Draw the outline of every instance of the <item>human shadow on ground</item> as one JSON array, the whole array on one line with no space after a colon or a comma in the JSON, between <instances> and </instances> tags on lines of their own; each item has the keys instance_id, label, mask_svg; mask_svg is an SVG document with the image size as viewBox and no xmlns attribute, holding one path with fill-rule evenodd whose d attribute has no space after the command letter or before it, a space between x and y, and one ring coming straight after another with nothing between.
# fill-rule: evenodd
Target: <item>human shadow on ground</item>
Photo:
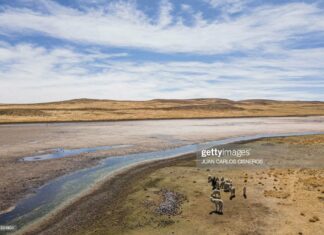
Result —
<instances>
[{"instance_id":1,"label":"human shadow on ground","mask_svg":"<svg viewBox=\"0 0 324 235\"><path fill-rule=\"evenodd\" d=\"M208 213L211 214L209 215L216 214L223 215L223 212L220 212L215 210Z\"/></svg>"}]
</instances>

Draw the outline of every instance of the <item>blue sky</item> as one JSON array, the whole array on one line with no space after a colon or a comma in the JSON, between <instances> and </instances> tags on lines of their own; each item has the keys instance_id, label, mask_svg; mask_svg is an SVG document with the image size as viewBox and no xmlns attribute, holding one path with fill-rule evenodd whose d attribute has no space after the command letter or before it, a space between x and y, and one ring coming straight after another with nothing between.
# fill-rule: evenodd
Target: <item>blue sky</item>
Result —
<instances>
[{"instance_id":1,"label":"blue sky","mask_svg":"<svg viewBox=\"0 0 324 235\"><path fill-rule=\"evenodd\" d=\"M324 1L198 0L59 0L55 1L41 0L0 0L0 103L17 103L40 102L78 98L91 98L129 100L144 100L158 98L227 98L235 100L256 98L290 100L324 100Z\"/></svg>"}]
</instances>

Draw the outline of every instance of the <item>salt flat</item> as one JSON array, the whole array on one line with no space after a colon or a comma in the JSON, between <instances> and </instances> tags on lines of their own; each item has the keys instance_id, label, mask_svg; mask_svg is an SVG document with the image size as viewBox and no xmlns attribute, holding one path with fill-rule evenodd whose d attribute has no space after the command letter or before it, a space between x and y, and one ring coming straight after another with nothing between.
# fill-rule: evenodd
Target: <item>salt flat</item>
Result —
<instances>
[{"instance_id":1,"label":"salt flat","mask_svg":"<svg viewBox=\"0 0 324 235\"><path fill-rule=\"evenodd\" d=\"M95 165L102 157L106 157L125 154L161 150L193 143L200 143L230 137L260 134L273 134L303 132L324 132L324 117L318 116L314 117L295 117L243 118L209 119L171 120L132 121L112 122L70 123L0 125L0 197L1 201L0 210L4 211L14 206L17 201L37 188L52 179L72 171ZM122 144L132 145L128 148L123 148L78 155L73 157L37 162L21 162L22 157L36 155L40 152L47 152L57 148L71 149L118 145Z\"/></svg>"}]
</instances>

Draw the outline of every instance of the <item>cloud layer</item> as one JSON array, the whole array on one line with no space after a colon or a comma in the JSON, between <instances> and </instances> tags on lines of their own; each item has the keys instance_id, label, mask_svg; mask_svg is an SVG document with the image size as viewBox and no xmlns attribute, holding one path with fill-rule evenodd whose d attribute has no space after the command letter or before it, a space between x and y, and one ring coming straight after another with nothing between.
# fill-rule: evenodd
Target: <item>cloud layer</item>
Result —
<instances>
[{"instance_id":1,"label":"cloud layer","mask_svg":"<svg viewBox=\"0 0 324 235\"><path fill-rule=\"evenodd\" d=\"M106 46L135 48L167 53L189 53L212 54L244 50L258 50L266 48L270 45L279 46L283 42L288 42L292 38L304 33L316 32L324 28L324 16L323 11L312 5L302 3L286 4L278 6L258 6L236 18L224 19L215 18L205 19L197 16L198 12L192 13L194 20L192 25L186 25L181 17L174 17L172 4L166 0L161 0L158 19L150 18L138 9L137 5L127 2L119 2L110 4L104 9L90 9L83 11L62 6L56 3L44 1L40 10L34 10L23 8L5 8L0 15L0 29L6 33L20 33L29 34L38 33L61 39Z\"/></svg>"},{"instance_id":2,"label":"cloud layer","mask_svg":"<svg viewBox=\"0 0 324 235\"><path fill-rule=\"evenodd\" d=\"M76 7L64 5L51 1L42 1L36 6L27 1L17 6L5 5L0 8L0 85L3 91L0 95L0 102L35 102L68 99L81 97L119 99L184 98L207 97L222 97L234 99L255 98L324 100L324 83L323 79L324 63L324 49L321 43L324 33L324 11L318 4L297 2L280 4L250 5L252 1L240 1L234 0L222 1L206 0L203 8L193 4L179 3L163 0L149 12L144 10L149 6L133 1L115 1L108 3L100 0L100 5L80 5Z\"/></svg>"}]
</instances>

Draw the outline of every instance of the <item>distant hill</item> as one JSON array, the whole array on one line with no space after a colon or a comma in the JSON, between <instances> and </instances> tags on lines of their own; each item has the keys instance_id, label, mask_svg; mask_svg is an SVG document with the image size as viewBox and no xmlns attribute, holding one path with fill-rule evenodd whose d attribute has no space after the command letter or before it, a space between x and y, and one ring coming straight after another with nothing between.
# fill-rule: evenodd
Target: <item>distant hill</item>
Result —
<instances>
[{"instance_id":1,"label":"distant hill","mask_svg":"<svg viewBox=\"0 0 324 235\"><path fill-rule=\"evenodd\" d=\"M146 101L125 101L107 100L85 99L74 99L65 101L31 104L0 104L0 123L48 122L90 121L127 120L162 119L211 118L234 117L249 117L272 116L301 116L324 115L324 102L314 101L288 101L266 100L258 99L235 101L224 99L158 99Z\"/></svg>"}]
</instances>

